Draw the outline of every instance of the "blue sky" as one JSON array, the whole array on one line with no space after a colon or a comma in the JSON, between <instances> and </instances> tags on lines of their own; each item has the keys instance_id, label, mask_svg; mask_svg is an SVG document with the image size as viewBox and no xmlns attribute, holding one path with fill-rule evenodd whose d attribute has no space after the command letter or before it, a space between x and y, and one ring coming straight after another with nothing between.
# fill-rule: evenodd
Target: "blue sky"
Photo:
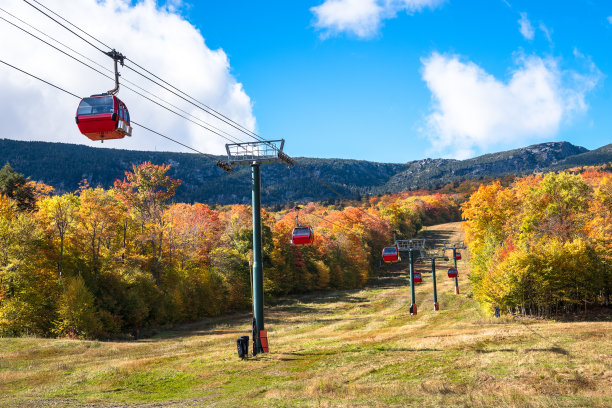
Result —
<instances>
[{"instance_id":1,"label":"blue sky","mask_svg":"<svg viewBox=\"0 0 612 408\"><path fill-rule=\"evenodd\" d=\"M566 141L592 149L612 142L612 94L610 80L612 69L612 1L567 0L549 1L473 0L271 0L263 1L229 0L218 1L160 0L81 0L67 6L66 0L47 0L43 3L152 71L268 139L286 138L286 150L292 156L353 158L384 162L403 162L430 157L464 158L549 141ZM0 119L5 125L0 136L24 140L59 141L101 146L80 135L73 121L78 101L4 66L0 66ZM0 42L2 59L80 95L90 95L112 88L110 81L0 20L0 37L13 40ZM222 153L226 141L132 93L125 85L129 80L227 132L235 131L124 68L120 96L127 104L133 119L205 152ZM0 0L1 8L110 69L109 59L19 0ZM102 147L148 150L182 150L179 146L136 128L132 138L105 142ZM20 22L0 10L0 16L22 26ZM114 24L83 24L90 21L106 21Z\"/></svg>"},{"instance_id":2,"label":"blue sky","mask_svg":"<svg viewBox=\"0 0 612 408\"><path fill-rule=\"evenodd\" d=\"M228 55L233 72L251 98L259 132L269 138L287 138L287 150L295 155L368 159L386 162L400 162L432 156L463 157L545 141L564 140L593 149L612 141L612 95L607 77L612 70L612 1L470 1L448 0L422 9L393 11L365 35L359 35L358 29L317 26L317 16L313 9L324 1L253 1L226 0L222 2L209 1L183 5L182 12L202 33L209 47L223 49ZM435 130L428 128L427 119L435 108L436 98L423 78L425 61L436 53L446 60L456 56L462 64L472 63L501 83L506 85L522 64L516 60L532 58L551 61L559 72L556 86L569 92L576 90L584 100L584 106L569 109L551 119L541 118L544 127L528 126L504 133L505 122L487 127L492 133L502 131L502 136L490 135L490 143L451 129L448 140L436 142ZM501 105L486 113L503 115L513 107ZM521 32L521 19L531 25L532 33L527 29L527 39ZM586 77L577 84L571 78L577 75ZM469 113L471 120L478 120L478 112ZM343 7L357 7L349 1Z\"/></svg>"}]
</instances>

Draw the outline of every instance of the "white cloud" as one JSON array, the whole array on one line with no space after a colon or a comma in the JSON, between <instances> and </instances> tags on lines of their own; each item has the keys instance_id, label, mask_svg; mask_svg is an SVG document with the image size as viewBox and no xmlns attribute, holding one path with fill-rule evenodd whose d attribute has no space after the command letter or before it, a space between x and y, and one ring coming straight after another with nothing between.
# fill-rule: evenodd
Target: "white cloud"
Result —
<instances>
[{"instance_id":1,"label":"white cloud","mask_svg":"<svg viewBox=\"0 0 612 408\"><path fill-rule=\"evenodd\" d=\"M325 0L323 4L310 8L316 18L314 25L317 29L323 30L323 38L345 32L361 38L369 38L375 35L379 30L382 20L394 18L400 12L414 13L422 10L427 7L433 8L445 0Z\"/></svg>"},{"instance_id":2,"label":"white cloud","mask_svg":"<svg viewBox=\"0 0 612 408\"><path fill-rule=\"evenodd\" d=\"M381 15L383 10L381 6L378 5L376 0L327 0L322 5L311 8L312 12L317 15L317 20L314 25L318 28L325 28L329 30L327 33L348 31L353 33L359 37L369 37L376 33L380 24Z\"/></svg>"},{"instance_id":3,"label":"white cloud","mask_svg":"<svg viewBox=\"0 0 612 408\"><path fill-rule=\"evenodd\" d=\"M553 137L564 121L586 110L585 94L596 86L602 75L595 65L589 61L589 74L582 74L572 71L561 71L556 61L550 58L545 59L535 56L517 58L516 66L507 82L500 81L472 62L464 62L457 56L435 53L423 60L422 76L432 94L433 104L432 112L426 117L427 128L424 133L431 139L434 152L458 158L464 158L496 148L507 148L521 146L524 142Z\"/></svg>"},{"instance_id":4,"label":"white cloud","mask_svg":"<svg viewBox=\"0 0 612 408\"><path fill-rule=\"evenodd\" d=\"M611 25L612 23L612 16L609 16L608 19L608 21Z\"/></svg>"},{"instance_id":5,"label":"white cloud","mask_svg":"<svg viewBox=\"0 0 612 408\"><path fill-rule=\"evenodd\" d=\"M532 25L529 19L528 18L526 13L523 12L519 14L521 17L518 22L520 27L519 30L525 39L532 40L533 40L534 36L535 33Z\"/></svg>"},{"instance_id":6,"label":"white cloud","mask_svg":"<svg viewBox=\"0 0 612 408\"><path fill-rule=\"evenodd\" d=\"M47 0L45 5L167 81L252 130L255 126L250 98L232 75L228 58L222 49L212 50L207 47L201 32L176 13L183 3L179 0L172 0L159 8L153 0L135 2L128 0L82 0L68 4L61 0ZM24 140L39 140L98 145L80 134L74 122L78 100L0 64L0 119L4 125L0 137ZM83 96L104 92L114 87L112 82L0 20L0 38L12 40L0 42L0 53L2 59L51 82ZM127 104L132 119L205 152L222 153L226 141L149 102L125 88L134 86L124 83L118 95ZM105 66L112 69L112 60L83 42L24 3L0 0L1 7ZM104 142L103 147L145 150L185 150L179 146L135 126L133 137ZM122 79L134 82L209 123L229 131L228 127L199 110L140 77L126 68L120 68ZM13 19L0 12L3 18Z\"/></svg>"},{"instance_id":7,"label":"white cloud","mask_svg":"<svg viewBox=\"0 0 612 408\"><path fill-rule=\"evenodd\" d=\"M539 24L539 29L543 32L546 38L549 43L552 43L552 38L551 31L547 26L542 23Z\"/></svg>"}]
</instances>

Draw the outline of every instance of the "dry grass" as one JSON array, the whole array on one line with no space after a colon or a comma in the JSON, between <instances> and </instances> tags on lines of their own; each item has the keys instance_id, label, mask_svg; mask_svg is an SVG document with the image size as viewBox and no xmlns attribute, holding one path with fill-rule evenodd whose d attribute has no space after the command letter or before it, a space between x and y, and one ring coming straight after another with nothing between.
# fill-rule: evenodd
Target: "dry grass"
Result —
<instances>
[{"instance_id":1,"label":"dry grass","mask_svg":"<svg viewBox=\"0 0 612 408\"><path fill-rule=\"evenodd\" d=\"M424 281L417 289L418 316L409 316L410 293L406 283L406 272L400 268L372 281L370 287L364 290L321 293L287 299L266 310L266 320L272 352L243 362L237 359L234 339L250 332L249 316L245 314L206 320L145 340L130 342L101 342L28 338L0 339L0 406L69 406L74 407L133 406L160 407L164 406L362 407L405 406L436 407L612 407L612 322L559 322L489 318L465 295L454 296L452 280L446 278L442 263L438 278L440 312L434 312L429 265L422 266ZM432 227L424 233L435 239L460 239L458 223ZM466 262L461 260L459 267L462 293L467 293Z\"/></svg>"}]
</instances>

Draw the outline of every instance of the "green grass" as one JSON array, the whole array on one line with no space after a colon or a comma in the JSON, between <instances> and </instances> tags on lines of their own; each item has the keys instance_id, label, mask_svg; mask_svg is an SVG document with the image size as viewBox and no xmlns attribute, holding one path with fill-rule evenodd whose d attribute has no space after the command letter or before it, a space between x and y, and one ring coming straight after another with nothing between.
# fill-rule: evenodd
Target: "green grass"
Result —
<instances>
[{"instance_id":1,"label":"green grass","mask_svg":"<svg viewBox=\"0 0 612 408\"><path fill-rule=\"evenodd\" d=\"M164 332L153 338L130 342L108 342L28 338L0 338L0 406L13 407L61 406L234 407L238 406L285 407L381 407L385 406L454 407L612 407L612 324L608 322L561 322L505 318L497 319L486 316L475 302L464 295L454 295L452 281L440 274L438 281L440 311L434 313L430 274L424 274L424 283L417 287L418 316L409 316L410 290L398 278L406 279L406 271L396 267L363 290L313 294L278 301L265 312L271 352L245 361L238 360L235 349L235 338L250 333L250 316L242 314L206 320ZM466 262L460 263L462 293L468 293ZM458 234L456 224L437 226Z\"/></svg>"}]
</instances>

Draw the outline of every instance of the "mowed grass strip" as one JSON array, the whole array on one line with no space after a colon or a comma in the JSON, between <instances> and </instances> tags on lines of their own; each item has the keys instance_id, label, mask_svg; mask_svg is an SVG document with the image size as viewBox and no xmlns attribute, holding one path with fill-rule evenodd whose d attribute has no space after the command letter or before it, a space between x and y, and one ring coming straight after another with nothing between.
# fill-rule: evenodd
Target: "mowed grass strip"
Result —
<instances>
[{"instance_id":1,"label":"mowed grass strip","mask_svg":"<svg viewBox=\"0 0 612 408\"><path fill-rule=\"evenodd\" d=\"M394 266L362 290L328 292L283 299L265 310L271 352L242 362L236 355L235 338L250 334L250 315L245 313L202 321L160 334L154 338L128 342L108 342L26 338L0 339L0 406L44 406L99 407L105 406L181 407L206 406L225 407L248 406L283 407L375 407L379 406L462 407L612 407L612 322L561 322L505 317L498 319L488 317L469 296L467 262L459 262L461 296L454 295L453 280L446 278L446 269L450 263L441 261L437 272L439 311L434 313L430 264L417 265L424 281L416 287L418 316L409 316L410 291L407 282L407 264ZM459 223L431 227L423 233L460 240Z\"/></svg>"}]
</instances>

